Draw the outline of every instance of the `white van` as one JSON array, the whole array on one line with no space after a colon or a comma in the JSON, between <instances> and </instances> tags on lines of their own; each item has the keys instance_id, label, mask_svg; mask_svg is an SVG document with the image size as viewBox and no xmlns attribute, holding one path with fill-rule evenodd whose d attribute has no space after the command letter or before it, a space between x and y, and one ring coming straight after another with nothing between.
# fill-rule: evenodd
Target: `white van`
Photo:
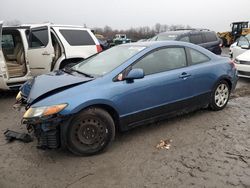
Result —
<instances>
[{"instance_id":1,"label":"white van","mask_svg":"<svg viewBox=\"0 0 250 188\"><path fill-rule=\"evenodd\" d=\"M97 39L90 29L87 29L81 26L72 26L48 24L23 25L15 27L3 27L3 22L0 22L0 90L6 90L17 89L26 81L34 76L46 73L63 68L68 64L75 63L103 50L102 49Z\"/></svg>"}]
</instances>

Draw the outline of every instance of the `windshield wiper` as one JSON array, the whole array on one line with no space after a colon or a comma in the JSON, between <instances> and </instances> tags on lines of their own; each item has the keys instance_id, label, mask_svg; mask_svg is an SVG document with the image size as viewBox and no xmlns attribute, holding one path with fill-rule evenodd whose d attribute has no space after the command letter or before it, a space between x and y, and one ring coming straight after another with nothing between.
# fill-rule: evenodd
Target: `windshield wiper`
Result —
<instances>
[{"instance_id":1,"label":"windshield wiper","mask_svg":"<svg viewBox=\"0 0 250 188\"><path fill-rule=\"evenodd\" d=\"M72 69L67 68L63 68L65 69L63 69L61 70L67 73L70 74L72 73Z\"/></svg>"},{"instance_id":2,"label":"windshield wiper","mask_svg":"<svg viewBox=\"0 0 250 188\"><path fill-rule=\"evenodd\" d=\"M85 73L72 68L70 70L78 73L90 78L94 78L94 76L90 74Z\"/></svg>"}]
</instances>

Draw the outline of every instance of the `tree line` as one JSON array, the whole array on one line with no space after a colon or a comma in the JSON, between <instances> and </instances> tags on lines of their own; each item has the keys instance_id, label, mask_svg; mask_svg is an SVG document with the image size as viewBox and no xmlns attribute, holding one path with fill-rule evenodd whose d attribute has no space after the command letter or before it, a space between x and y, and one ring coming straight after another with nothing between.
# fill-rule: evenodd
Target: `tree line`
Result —
<instances>
[{"instance_id":1,"label":"tree line","mask_svg":"<svg viewBox=\"0 0 250 188\"><path fill-rule=\"evenodd\" d=\"M97 27L93 29L96 34L100 34L104 36L107 39L112 39L115 35L116 34L126 34L128 38L133 39L131 40L136 41L142 39L147 39L151 38L157 34L163 32L179 29L190 29L192 28L188 25L180 25L182 24L176 25L170 25L157 23L152 27L147 26L137 27L135 28L131 27L130 29L124 30L113 29L109 26L106 26L102 28Z\"/></svg>"}]
</instances>

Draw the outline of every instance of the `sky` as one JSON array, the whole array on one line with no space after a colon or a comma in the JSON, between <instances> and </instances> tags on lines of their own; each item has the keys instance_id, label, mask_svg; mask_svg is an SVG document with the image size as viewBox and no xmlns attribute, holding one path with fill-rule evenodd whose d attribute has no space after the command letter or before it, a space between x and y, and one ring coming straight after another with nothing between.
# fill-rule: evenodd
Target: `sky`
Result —
<instances>
[{"instance_id":1,"label":"sky","mask_svg":"<svg viewBox=\"0 0 250 188\"><path fill-rule=\"evenodd\" d=\"M170 25L175 24L189 25L194 28L205 28L216 31L225 31L230 30L230 23L236 21L250 21L250 13L249 9L250 5L250 0L239 0L235 1L223 0L1 0L0 13L0 20L8 21L13 20L18 20L24 23L40 23L48 21L54 23L59 24L82 25L86 24L88 28L110 26L114 29L128 29L132 27L148 26L152 27L157 23L166 24Z\"/></svg>"}]
</instances>

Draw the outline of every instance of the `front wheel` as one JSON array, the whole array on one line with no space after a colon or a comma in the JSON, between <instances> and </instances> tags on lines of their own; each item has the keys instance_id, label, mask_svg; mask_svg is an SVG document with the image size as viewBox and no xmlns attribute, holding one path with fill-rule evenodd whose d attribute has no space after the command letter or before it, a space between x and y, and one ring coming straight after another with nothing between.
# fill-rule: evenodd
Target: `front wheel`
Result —
<instances>
[{"instance_id":1,"label":"front wheel","mask_svg":"<svg viewBox=\"0 0 250 188\"><path fill-rule=\"evenodd\" d=\"M230 95L230 89L228 83L225 81L223 80L219 82L214 89L211 98L210 105L211 109L215 111L222 110L227 105Z\"/></svg>"},{"instance_id":2,"label":"front wheel","mask_svg":"<svg viewBox=\"0 0 250 188\"><path fill-rule=\"evenodd\" d=\"M88 108L77 115L73 118L71 122L68 126L63 133L64 141L65 139L66 148L73 153L77 155L92 155L102 151L107 148L107 147L113 140L115 136L115 127L114 122L112 118L109 113L102 109L98 108Z\"/></svg>"}]
</instances>

